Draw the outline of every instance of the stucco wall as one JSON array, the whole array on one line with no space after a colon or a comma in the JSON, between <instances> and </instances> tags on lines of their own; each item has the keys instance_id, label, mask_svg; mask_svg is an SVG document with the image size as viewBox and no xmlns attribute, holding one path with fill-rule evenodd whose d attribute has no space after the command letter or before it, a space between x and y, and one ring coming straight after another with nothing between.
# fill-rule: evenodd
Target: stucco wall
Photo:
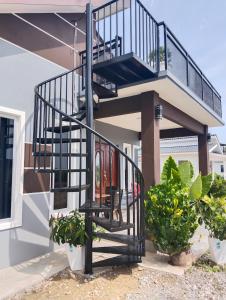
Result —
<instances>
[{"instance_id":1,"label":"stucco wall","mask_svg":"<svg viewBox=\"0 0 226 300\"><path fill-rule=\"evenodd\" d=\"M0 39L0 106L21 110L25 112L26 123L25 127L26 137L25 136L26 143L31 143L32 139L32 127L34 95L34 86L42 81L58 74L62 73L65 69L34 54L30 53L7 42ZM22 227L0 231L1 250L0 261L0 268L2 268L19 263L23 261L48 252L54 247L49 240L49 234L48 225L50 202L50 193L36 193L23 195L23 204Z\"/></svg>"}]
</instances>

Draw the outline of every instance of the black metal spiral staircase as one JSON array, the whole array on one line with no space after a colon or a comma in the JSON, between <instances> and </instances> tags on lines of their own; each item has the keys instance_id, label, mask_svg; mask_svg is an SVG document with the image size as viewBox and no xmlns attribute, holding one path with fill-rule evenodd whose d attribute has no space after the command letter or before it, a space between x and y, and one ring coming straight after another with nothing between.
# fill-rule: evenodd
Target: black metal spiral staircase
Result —
<instances>
[{"instance_id":1,"label":"black metal spiral staircase","mask_svg":"<svg viewBox=\"0 0 226 300\"><path fill-rule=\"evenodd\" d=\"M33 149L35 171L39 172L50 173L51 177L51 193L72 193L75 205L78 210L86 215L86 227L89 238L86 247L86 273L92 273L92 267L111 265L129 264L139 262L144 254L144 186L142 174L134 162L121 150L109 140L97 132L92 127L93 119L93 109L98 109L98 100L117 96L117 86L102 76L98 76L92 72L93 58L97 48L92 46L92 12L88 4L87 11L87 31L86 52L81 53L83 63L75 69L40 83L35 90ZM100 188L99 196L95 194L94 177L98 171L100 185L104 176L101 166L97 171L94 156L94 146L97 142L100 146L103 144L108 145L109 160L113 149L117 154L118 159L117 174L117 194L114 189L112 175L112 161L109 161L110 171L109 198L106 203ZM98 233L99 238L119 243L120 244L104 247L92 247L92 221L109 232ZM119 255L100 261L92 263L92 252L110 253ZM116 209L119 214L119 218L114 218ZM110 41L117 48L118 38L117 41ZM102 54L98 45L98 57ZM109 44L105 48L109 50ZM102 159L100 155L100 167Z\"/></svg>"}]
</instances>

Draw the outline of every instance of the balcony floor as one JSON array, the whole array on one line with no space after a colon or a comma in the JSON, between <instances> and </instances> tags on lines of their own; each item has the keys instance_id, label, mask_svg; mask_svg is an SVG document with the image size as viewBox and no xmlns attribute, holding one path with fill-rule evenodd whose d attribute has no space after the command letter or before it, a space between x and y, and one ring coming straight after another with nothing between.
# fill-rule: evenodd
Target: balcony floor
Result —
<instances>
[{"instance_id":1,"label":"balcony floor","mask_svg":"<svg viewBox=\"0 0 226 300\"><path fill-rule=\"evenodd\" d=\"M95 63L93 67L93 72L110 81L120 86L126 85L138 82L145 80L150 79L156 76L153 68L148 65L133 53L128 54L113 58L109 60L104 61Z\"/></svg>"}]
</instances>

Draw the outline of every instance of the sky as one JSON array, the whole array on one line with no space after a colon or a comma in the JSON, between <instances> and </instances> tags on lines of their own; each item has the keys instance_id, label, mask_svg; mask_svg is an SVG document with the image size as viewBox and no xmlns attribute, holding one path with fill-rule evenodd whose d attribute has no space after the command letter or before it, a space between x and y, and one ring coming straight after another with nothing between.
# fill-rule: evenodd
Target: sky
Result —
<instances>
[{"instance_id":1,"label":"sky","mask_svg":"<svg viewBox=\"0 0 226 300\"><path fill-rule=\"evenodd\" d=\"M142 2L148 9L153 16L158 21L164 21L173 32L194 60L222 97L223 111L223 119L226 123L226 0L146 0L142 0ZM219 137L221 143L226 143L226 126L222 127L216 128L210 128L210 133L216 133Z\"/></svg>"}]
</instances>

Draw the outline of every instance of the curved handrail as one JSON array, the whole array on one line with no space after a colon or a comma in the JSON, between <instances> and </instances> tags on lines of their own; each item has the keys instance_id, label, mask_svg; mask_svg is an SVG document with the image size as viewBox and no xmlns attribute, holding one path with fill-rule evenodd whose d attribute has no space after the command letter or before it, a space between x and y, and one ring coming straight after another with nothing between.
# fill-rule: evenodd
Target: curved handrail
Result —
<instances>
[{"instance_id":1,"label":"curved handrail","mask_svg":"<svg viewBox=\"0 0 226 300\"><path fill-rule=\"evenodd\" d=\"M139 173L143 181L143 176L141 171L134 161L127 155L116 145L113 143L108 139L99 133L80 121L73 117L67 114L55 107L47 101L40 95L38 91L39 87L40 87L45 84L60 78L61 77L71 73L74 71L78 70L80 68L85 66L85 64L79 66L74 69L67 72L65 72L57 76L55 76L48 80L42 82L35 87L35 94L48 106L54 110L58 113L62 115L68 119L86 129L96 136L104 141L108 144L115 149L133 165Z\"/></svg>"}]
</instances>

